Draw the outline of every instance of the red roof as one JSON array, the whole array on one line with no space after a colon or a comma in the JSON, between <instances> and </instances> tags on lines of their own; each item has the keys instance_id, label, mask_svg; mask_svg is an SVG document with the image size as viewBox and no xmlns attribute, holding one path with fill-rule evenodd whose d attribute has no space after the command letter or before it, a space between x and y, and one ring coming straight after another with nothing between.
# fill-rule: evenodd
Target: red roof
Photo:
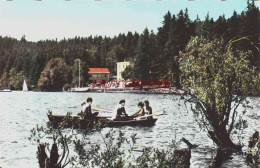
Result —
<instances>
[{"instance_id":1,"label":"red roof","mask_svg":"<svg viewBox=\"0 0 260 168\"><path fill-rule=\"evenodd\" d=\"M89 72L87 73L110 73L108 68L89 68Z\"/></svg>"}]
</instances>

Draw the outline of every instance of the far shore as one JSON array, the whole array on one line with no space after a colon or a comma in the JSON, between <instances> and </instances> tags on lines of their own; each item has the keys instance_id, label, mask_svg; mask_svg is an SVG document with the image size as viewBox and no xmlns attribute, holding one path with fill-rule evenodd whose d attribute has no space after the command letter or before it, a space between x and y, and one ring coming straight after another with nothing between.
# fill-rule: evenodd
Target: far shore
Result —
<instances>
[{"instance_id":1,"label":"far shore","mask_svg":"<svg viewBox=\"0 0 260 168\"><path fill-rule=\"evenodd\" d=\"M185 92L185 91L181 89L178 89L174 87L170 87L168 88L144 88L140 89L126 88L89 88L87 92L102 93L134 93L151 94L184 94Z\"/></svg>"}]
</instances>

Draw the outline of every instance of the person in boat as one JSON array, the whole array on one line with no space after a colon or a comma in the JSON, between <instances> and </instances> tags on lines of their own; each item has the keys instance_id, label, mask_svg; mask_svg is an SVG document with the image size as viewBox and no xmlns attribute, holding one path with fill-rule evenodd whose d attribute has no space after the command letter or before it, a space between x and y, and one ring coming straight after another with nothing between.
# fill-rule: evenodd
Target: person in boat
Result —
<instances>
[{"instance_id":1,"label":"person in boat","mask_svg":"<svg viewBox=\"0 0 260 168\"><path fill-rule=\"evenodd\" d=\"M139 109L140 108L137 112L132 115L134 118L137 117L146 115L145 114L144 107L144 103L143 102L139 102L138 105Z\"/></svg>"},{"instance_id":2,"label":"person in boat","mask_svg":"<svg viewBox=\"0 0 260 168\"><path fill-rule=\"evenodd\" d=\"M81 103L82 107L81 114L82 118L87 119L91 119L93 118L92 114L91 105L93 101L94 100L90 97L88 97L86 102L84 101Z\"/></svg>"},{"instance_id":3,"label":"person in boat","mask_svg":"<svg viewBox=\"0 0 260 168\"><path fill-rule=\"evenodd\" d=\"M153 107L149 106L149 102L150 101L146 100L144 102L144 108L145 114L150 115L152 114L152 108Z\"/></svg>"},{"instance_id":4,"label":"person in boat","mask_svg":"<svg viewBox=\"0 0 260 168\"><path fill-rule=\"evenodd\" d=\"M119 101L119 105L117 105L115 110L114 111L112 115L112 120L127 120L128 118L128 116L125 110L125 101L126 100L122 99Z\"/></svg>"}]
</instances>

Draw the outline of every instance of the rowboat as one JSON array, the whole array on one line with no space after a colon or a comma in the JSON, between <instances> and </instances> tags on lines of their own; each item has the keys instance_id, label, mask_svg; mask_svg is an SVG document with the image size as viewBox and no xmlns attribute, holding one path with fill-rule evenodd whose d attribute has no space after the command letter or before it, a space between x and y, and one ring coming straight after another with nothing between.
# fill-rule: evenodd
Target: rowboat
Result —
<instances>
[{"instance_id":1,"label":"rowboat","mask_svg":"<svg viewBox=\"0 0 260 168\"><path fill-rule=\"evenodd\" d=\"M67 115L60 115L48 114L48 117L50 121L53 125L54 127L71 128L78 128L82 129L91 128L95 126L95 125L99 125L101 127L108 127L127 126L150 126L154 125L158 118L156 116L150 115L133 118L134 117L129 117L129 119L119 120L113 120L109 118L102 116L97 116L93 117L93 120L89 120L83 119L79 116Z\"/></svg>"}]
</instances>

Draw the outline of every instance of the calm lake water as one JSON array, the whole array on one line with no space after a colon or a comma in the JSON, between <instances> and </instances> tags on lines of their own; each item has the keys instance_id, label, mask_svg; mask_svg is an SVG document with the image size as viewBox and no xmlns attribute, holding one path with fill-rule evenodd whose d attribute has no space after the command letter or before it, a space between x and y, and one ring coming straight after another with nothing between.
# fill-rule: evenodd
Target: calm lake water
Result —
<instances>
[{"instance_id":1,"label":"calm lake water","mask_svg":"<svg viewBox=\"0 0 260 168\"><path fill-rule=\"evenodd\" d=\"M188 112L183 103L179 100L179 96L175 95L166 95L115 93L93 93L45 92L14 92L7 93L0 93L0 167L7 168L32 168L39 167L36 156L37 144L29 142L30 130L37 125L35 124L44 125L48 120L46 113L50 110L55 114L66 114L66 112L72 112L75 116L80 110L80 102L90 96L94 98L93 105L113 109L118 103L121 98L126 99L126 111L130 114L138 110L137 103L144 100L149 100L153 110L166 109L165 115L161 116L153 127L126 127L114 128L114 130L123 130L127 135L131 135L137 132L137 145L141 148L147 146L151 146L161 148L167 148L176 135L177 140L184 137L194 144L198 144L198 148L192 150L191 168L207 167L211 163L211 159L215 151L215 147L212 141L208 138L206 133L200 130L194 119L191 111ZM245 153L249 137L256 129L260 130L260 97L254 97L249 99L254 108L249 110L246 116L249 126L244 132L245 138L242 142L246 145L243 149ZM247 167L245 163L245 156L238 154L233 154L232 159L223 164L223 167ZM94 143L102 143L99 133L91 133L88 138ZM111 128L106 128L102 131L106 132ZM187 147L182 142L181 147Z\"/></svg>"}]
</instances>

